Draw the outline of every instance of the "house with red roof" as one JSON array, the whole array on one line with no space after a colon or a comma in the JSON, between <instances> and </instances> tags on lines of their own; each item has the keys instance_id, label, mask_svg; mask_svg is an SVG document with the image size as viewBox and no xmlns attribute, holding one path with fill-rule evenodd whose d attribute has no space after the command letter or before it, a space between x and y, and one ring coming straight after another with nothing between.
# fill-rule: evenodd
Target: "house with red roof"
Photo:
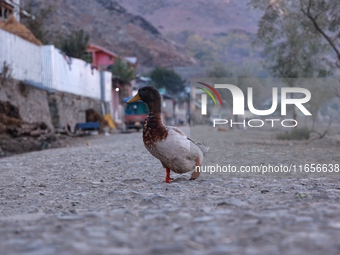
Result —
<instances>
[{"instance_id":1,"label":"house with red roof","mask_svg":"<svg viewBox=\"0 0 340 255\"><path fill-rule=\"evenodd\" d=\"M124 112L122 103L124 97L131 96L132 92L132 88L130 83L127 83L118 77L112 76L112 112L114 120L118 125L123 123L124 118L123 113ZM90 54L91 60L91 66L99 70L108 70L114 64L117 59L121 58L119 55L109 50L95 44L91 43L87 47L86 52ZM137 66L137 57L124 57L123 59L130 63L135 69Z\"/></svg>"},{"instance_id":2,"label":"house with red roof","mask_svg":"<svg viewBox=\"0 0 340 255\"><path fill-rule=\"evenodd\" d=\"M98 69L106 69L110 66L114 64L115 60L119 59L120 57L119 55L100 46L90 43L88 46L86 51L91 54L92 62L92 66L97 68ZM125 60L135 67L137 66L137 58L135 57L124 57Z\"/></svg>"}]
</instances>

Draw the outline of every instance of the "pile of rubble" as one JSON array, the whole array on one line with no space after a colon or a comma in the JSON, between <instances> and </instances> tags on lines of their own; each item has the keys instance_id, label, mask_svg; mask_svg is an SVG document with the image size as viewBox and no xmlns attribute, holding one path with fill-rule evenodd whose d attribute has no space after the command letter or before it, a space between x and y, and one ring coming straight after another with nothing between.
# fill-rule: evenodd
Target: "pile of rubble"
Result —
<instances>
[{"instance_id":1,"label":"pile of rubble","mask_svg":"<svg viewBox=\"0 0 340 255\"><path fill-rule=\"evenodd\" d=\"M22 120L18 108L7 101L7 102L0 101L0 134L6 133L13 137L27 136L38 137L50 133L51 129L43 122L32 123L28 123Z\"/></svg>"},{"instance_id":2,"label":"pile of rubble","mask_svg":"<svg viewBox=\"0 0 340 255\"><path fill-rule=\"evenodd\" d=\"M29 29L25 26L16 20L13 14L11 14L6 22L1 22L0 25L0 29L2 29L6 31L17 35L24 39L29 41L37 45L42 45L41 41L37 39Z\"/></svg>"},{"instance_id":3,"label":"pile of rubble","mask_svg":"<svg viewBox=\"0 0 340 255\"><path fill-rule=\"evenodd\" d=\"M44 122L29 123L23 120L17 107L8 102L0 101L0 157L5 156L50 148L54 148L64 146L66 137L59 134L55 134Z\"/></svg>"},{"instance_id":4,"label":"pile of rubble","mask_svg":"<svg viewBox=\"0 0 340 255\"><path fill-rule=\"evenodd\" d=\"M68 129L58 130L52 130L45 122L37 122L31 123L24 121L17 107L9 102L0 100L0 157L5 156L50 148L55 148L68 146L72 143L77 141L76 137L81 137L85 135L85 132L75 133ZM86 122L99 122L99 133L107 132L105 130L109 129L109 123L104 117L91 108L86 111Z\"/></svg>"}]
</instances>

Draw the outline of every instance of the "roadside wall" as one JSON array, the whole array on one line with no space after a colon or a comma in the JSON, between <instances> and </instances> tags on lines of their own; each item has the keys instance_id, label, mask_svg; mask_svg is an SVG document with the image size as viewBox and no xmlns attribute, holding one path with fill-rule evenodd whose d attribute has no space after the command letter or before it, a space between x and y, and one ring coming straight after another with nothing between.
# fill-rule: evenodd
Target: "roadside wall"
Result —
<instances>
[{"instance_id":1,"label":"roadside wall","mask_svg":"<svg viewBox=\"0 0 340 255\"><path fill-rule=\"evenodd\" d=\"M47 91L30 86L27 85L19 81L13 80L9 80L0 85L0 101L7 101L19 108L20 115L24 121L31 123L36 122L45 122L52 129L52 124L51 117L48 104Z\"/></svg>"},{"instance_id":2,"label":"roadside wall","mask_svg":"<svg viewBox=\"0 0 340 255\"><path fill-rule=\"evenodd\" d=\"M53 93L49 93L48 98L51 115L53 126L60 129L67 127L68 124L72 132L77 122L85 122L85 111L88 109L94 109L96 112L101 113L101 104L100 100L92 99L94 98L85 97L63 92L57 92Z\"/></svg>"},{"instance_id":3,"label":"roadside wall","mask_svg":"<svg viewBox=\"0 0 340 255\"><path fill-rule=\"evenodd\" d=\"M111 72L92 69L90 64L82 60L66 56L58 49L51 45L38 46L32 43L6 31L0 29L0 72L1 72L4 62L12 68L12 78L19 80L47 89L71 93L77 95L101 100L107 102L111 102L111 93L112 87L111 80L112 76Z\"/></svg>"},{"instance_id":4,"label":"roadside wall","mask_svg":"<svg viewBox=\"0 0 340 255\"><path fill-rule=\"evenodd\" d=\"M11 70L11 77L16 80L3 82L0 85L0 100L5 101L10 101L13 105L17 106L24 121L31 122L45 122L51 129L55 128L62 129L68 126L73 130L76 122L85 122L85 110L92 109L101 114L101 107L105 108L107 113L113 113L112 106L112 72L102 71L91 68L91 65L82 60L68 57L52 45L38 46L4 30L0 29L0 73L2 72L5 61Z\"/></svg>"},{"instance_id":5,"label":"roadside wall","mask_svg":"<svg viewBox=\"0 0 340 255\"><path fill-rule=\"evenodd\" d=\"M37 122L44 122L53 130L56 128L61 129L66 128L68 124L73 132L76 122L85 122L85 111L91 108L101 114L101 103L99 99L81 96L59 91L53 92L25 84L22 82L14 80L8 80L4 83L0 83L0 101L11 101L9 102L17 107L23 120L30 123ZM108 107L108 103L106 103L105 107Z\"/></svg>"},{"instance_id":6,"label":"roadside wall","mask_svg":"<svg viewBox=\"0 0 340 255\"><path fill-rule=\"evenodd\" d=\"M14 79L21 80L25 80L34 82L38 84L42 84L42 66L41 51L41 47L21 38L21 37L15 35L1 29L0 30L0 73L4 62L12 67L12 75Z\"/></svg>"}]
</instances>

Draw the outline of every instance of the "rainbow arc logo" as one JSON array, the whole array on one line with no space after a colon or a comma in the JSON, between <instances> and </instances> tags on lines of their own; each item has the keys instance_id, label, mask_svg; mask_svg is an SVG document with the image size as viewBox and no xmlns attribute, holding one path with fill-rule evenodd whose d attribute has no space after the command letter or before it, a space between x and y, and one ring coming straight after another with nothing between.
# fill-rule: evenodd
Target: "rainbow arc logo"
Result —
<instances>
[{"instance_id":1,"label":"rainbow arc logo","mask_svg":"<svg viewBox=\"0 0 340 255\"><path fill-rule=\"evenodd\" d=\"M222 105L222 101L220 96L218 92L217 92L215 88L205 83L199 82L196 83L203 85L207 88L197 87L197 88L205 92L207 94L202 94L201 96L202 106L201 111L202 115L206 115L207 113L207 96L208 94L216 106L217 102L215 96L216 96L220 104L221 105Z\"/></svg>"}]
</instances>

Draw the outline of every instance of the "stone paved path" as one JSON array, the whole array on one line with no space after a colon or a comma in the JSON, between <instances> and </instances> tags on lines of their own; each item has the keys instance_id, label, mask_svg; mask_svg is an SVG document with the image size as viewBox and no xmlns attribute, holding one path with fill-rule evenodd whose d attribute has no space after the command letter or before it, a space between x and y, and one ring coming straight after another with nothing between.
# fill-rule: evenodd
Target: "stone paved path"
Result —
<instances>
[{"instance_id":1,"label":"stone paved path","mask_svg":"<svg viewBox=\"0 0 340 255\"><path fill-rule=\"evenodd\" d=\"M0 254L4 255L101 254L207 254L211 255L226 254L310 254L340 254L340 180L338 176L309 177L298 175L241 177L222 173L214 174L202 173L197 181L189 181L189 175L182 176L173 174L175 181L170 184L163 183L165 172L158 161L145 150L142 143L141 133L129 133L87 139L73 147L47 150L0 159ZM213 140L212 144L220 144L225 150L223 158L219 158L213 145L204 163L206 165L222 162L240 167L242 165L308 163L340 163L339 145L328 140L309 142L288 142L275 140L272 133L249 131L236 131L218 132L210 127L198 127L203 134Z\"/></svg>"}]
</instances>

